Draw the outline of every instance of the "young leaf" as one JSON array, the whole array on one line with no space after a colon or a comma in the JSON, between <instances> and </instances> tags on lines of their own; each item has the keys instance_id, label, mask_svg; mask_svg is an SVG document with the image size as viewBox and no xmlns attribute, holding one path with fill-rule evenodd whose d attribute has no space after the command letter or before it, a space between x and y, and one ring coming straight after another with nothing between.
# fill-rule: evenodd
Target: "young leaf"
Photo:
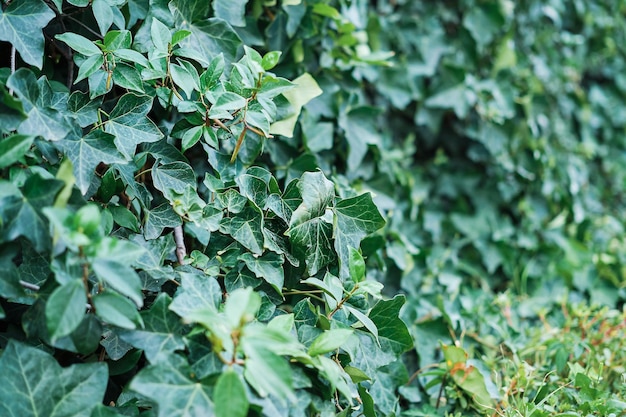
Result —
<instances>
[{"instance_id":1,"label":"young leaf","mask_svg":"<svg viewBox=\"0 0 626 417\"><path fill-rule=\"evenodd\" d=\"M308 354L312 356L316 356L334 351L341 347L354 332L352 329L332 329L322 333L321 335L317 337L309 347Z\"/></svg>"},{"instance_id":2,"label":"young leaf","mask_svg":"<svg viewBox=\"0 0 626 417\"><path fill-rule=\"evenodd\" d=\"M95 55L102 55L102 50L90 40L82 36L75 33L69 32L68 32L54 36L59 40L65 43L77 52L88 57Z\"/></svg>"},{"instance_id":3,"label":"young leaf","mask_svg":"<svg viewBox=\"0 0 626 417\"><path fill-rule=\"evenodd\" d=\"M34 136L16 134L0 140L0 169L8 166L20 160L29 149L35 138Z\"/></svg>"},{"instance_id":4,"label":"young leaf","mask_svg":"<svg viewBox=\"0 0 626 417\"><path fill-rule=\"evenodd\" d=\"M142 287L140 279L136 272L128 265L124 264L108 259L97 259L93 261L92 266L96 275L101 280L105 282L118 292L134 301L138 308L143 307L143 300Z\"/></svg>"},{"instance_id":5,"label":"young leaf","mask_svg":"<svg viewBox=\"0 0 626 417\"><path fill-rule=\"evenodd\" d=\"M248 413L249 404L244 386L238 374L231 369L221 374L216 383L214 393L214 397L216 417L246 417Z\"/></svg>"},{"instance_id":6,"label":"young leaf","mask_svg":"<svg viewBox=\"0 0 626 417\"><path fill-rule=\"evenodd\" d=\"M111 291L107 291L98 294L93 297L93 302L97 316L107 323L120 327L130 329L135 329L138 325L143 326L143 322L133 303L125 297Z\"/></svg>"},{"instance_id":7,"label":"young leaf","mask_svg":"<svg viewBox=\"0 0 626 417\"><path fill-rule=\"evenodd\" d=\"M54 341L69 334L75 330L82 321L84 316L87 299L85 287L81 279L75 279L55 289L46 303L46 323L51 339Z\"/></svg>"}]
</instances>

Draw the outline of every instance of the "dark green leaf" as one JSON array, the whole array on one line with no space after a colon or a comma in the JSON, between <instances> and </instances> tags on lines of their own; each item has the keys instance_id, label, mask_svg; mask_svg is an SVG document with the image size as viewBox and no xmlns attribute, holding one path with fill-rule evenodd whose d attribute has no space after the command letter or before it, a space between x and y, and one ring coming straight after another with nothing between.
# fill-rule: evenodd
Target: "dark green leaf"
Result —
<instances>
[{"instance_id":1,"label":"dark green leaf","mask_svg":"<svg viewBox=\"0 0 626 417\"><path fill-rule=\"evenodd\" d=\"M65 43L77 52L83 55L87 56L98 55L102 55L102 50L91 41L84 37L75 33L68 32L61 34L55 36L57 39Z\"/></svg>"},{"instance_id":2,"label":"dark green leaf","mask_svg":"<svg viewBox=\"0 0 626 417\"><path fill-rule=\"evenodd\" d=\"M55 16L54 12L47 6L43 0L26 0L11 2L5 10L0 10L0 40L6 41L13 45L20 54L23 60L27 63L40 69L42 68L44 53L44 38L42 30Z\"/></svg>"},{"instance_id":3,"label":"dark green leaf","mask_svg":"<svg viewBox=\"0 0 626 417\"><path fill-rule=\"evenodd\" d=\"M103 399L108 380L107 367L104 363L76 364L63 369L52 356L36 348L10 340L0 359L0 367L3 371L3 379L12 383L0 384L0 413L5 416L36 417L40 416L61 417L90 417L92 409Z\"/></svg>"},{"instance_id":4,"label":"dark green leaf","mask_svg":"<svg viewBox=\"0 0 626 417\"><path fill-rule=\"evenodd\" d=\"M399 317L399 313L402 306L406 300L403 295L398 295L391 300L380 300L372 309L369 315L370 319L375 323L378 329L378 338L382 348L386 351L390 351L399 356L413 346L413 341L405 324Z\"/></svg>"},{"instance_id":5,"label":"dark green leaf","mask_svg":"<svg viewBox=\"0 0 626 417\"><path fill-rule=\"evenodd\" d=\"M96 167L101 163L109 164L125 162L125 158L118 150L114 142L115 137L100 130L94 130L81 138L68 138L55 144L63 151L72 162L74 175L76 179L76 183L82 194L86 194L95 175Z\"/></svg>"},{"instance_id":6,"label":"dark green leaf","mask_svg":"<svg viewBox=\"0 0 626 417\"><path fill-rule=\"evenodd\" d=\"M279 255L272 253L267 253L260 257L252 255L251 253L243 253L238 259L243 261L246 265L258 278L262 278L266 281L281 295L284 282L284 273L282 265L285 259Z\"/></svg>"},{"instance_id":7,"label":"dark green leaf","mask_svg":"<svg viewBox=\"0 0 626 417\"><path fill-rule=\"evenodd\" d=\"M141 96L131 93L127 93L121 97L111 112L109 120L105 123L105 131L115 136L115 142L118 149L126 158L130 159L134 154L136 146L141 143L158 141L163 136L156 126L147 116L152 107L153 98L147 95Z\"/></svg>"},{"instance_id":8,"label":"dark green leaf","mask_svg":"<svg viewBox=\"0 0 626 417\"><path fill-rule=\"evenodd\" d=\"M153 401L158 407L158 417L174 417L207 416L215 415L214 405L209 395L210 391L208 387L191 379L192 371L184 359L175 355L169 355L168 360L143 368L131 381L129 388Z\"/></svg>"},{"instance_id":9,"label":"dark green leaf","mask_svg":"<svg viewBox=\"0 0 626 417\"><path fill-rule=\"evenodd\" d=\"M224 20L233 26L237 26L241 27L246 25L244 17L245 10L248 0L236 0L232 1L224 0L213 0L212 2L215 16Z\"/></svg>"},{"instance_id":10,"label":"dark green leaf","mask_svg":"<svg viewBox=\"0 0 626 417\"><path fill-rule=\"evenodd\" d=\"M173 301L168 308L183 318L194 311L204 309L209 309L217 312L218 306L222 299L222 291L217 280L213 277L201 274L194 274L181 272L181 284L176 293Z\"/></svg>"},{"instance_id":11,"label":"dark green leaf","mask_svg":"<svg viewBox=\"0 0 626 417\"><path fill-rule=\"evenodd\" d=\"M380 214L369 193L366 193L361 195L339 201L335 207L335 222L334 231L335 243L334 247L338 254L341 268L341 278L349 276L349 270L350 248L358 249L363 238L379 229L385 225L385 221Z\"/></svg>"},{"instance_id":12,"label":"dark green leaf","mask_svg":"<svg viewBox=\"0 0 626 417\"><path fill-rule=\"evenodd\" d=\"M242 245L248 249L253 253L257 255L262 254L264 245L264 237L262 232L263 224L263 214L258 208L249 206L233 217L224 217L220 223L220 231L230 235Z\"/></svg>"}]
</instances>

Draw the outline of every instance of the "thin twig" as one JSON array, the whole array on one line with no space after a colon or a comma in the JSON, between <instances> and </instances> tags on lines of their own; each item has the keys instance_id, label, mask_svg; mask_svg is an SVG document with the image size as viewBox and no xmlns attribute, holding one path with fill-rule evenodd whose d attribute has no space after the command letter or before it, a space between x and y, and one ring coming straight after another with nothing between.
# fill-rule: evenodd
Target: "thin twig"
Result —
<instances>
[{"instance_id":1,"label":"thin twig","mask_svg":"<svg viewBox=\"0 0 626 417\"><path fill-rule=\"evenodd\" d=\"M176 253L179 264L182 265L186 256L186 248L185 246L182 225L174 227L174 237L176 245Z\"/></svg>"},{"instance_id":2,"label":"thin twig","mask_svg":"<svg viewBox=\"0 0 626 417\"><path fill-rule=\"evenodd\" d=\"M14 74L16 70L16 50L15 46L11 46L10 66L11 74ZM11 87L9 90L9 95L13 95L13 90Z\"/></svg>"},{"instance_id":3,"label":"thin twig","mask_svg":"<svg viewBox=\"0 0 626 417\"><path fill-rule=\"evenodd\" d=\"M19 280L19 284L23 287L34 291L38 291L40 290L40 286L21 280Z\"/></svg>"}]
</instances>

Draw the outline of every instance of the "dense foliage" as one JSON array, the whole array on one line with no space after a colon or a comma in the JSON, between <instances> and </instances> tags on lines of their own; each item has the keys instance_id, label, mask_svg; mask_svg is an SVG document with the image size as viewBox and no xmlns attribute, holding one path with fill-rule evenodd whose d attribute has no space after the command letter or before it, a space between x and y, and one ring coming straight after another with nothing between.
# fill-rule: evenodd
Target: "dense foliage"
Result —
<instances>
[{"instance_id":1,"label":"dense foliage","mask_svg":"<svg viewBox=\"0 0 626 417\"><path fill-rule=\"evenodd\" d=\"M0 12L0 38L12 59L0 72L0 410L1 416L264 416L593 415L624 414L624 315L618 309L625 299L626 241L624 235L626 46L626 5L612 1L476 1L438 2L403 0L5 0Z\"/></svg>"}]
</instances>

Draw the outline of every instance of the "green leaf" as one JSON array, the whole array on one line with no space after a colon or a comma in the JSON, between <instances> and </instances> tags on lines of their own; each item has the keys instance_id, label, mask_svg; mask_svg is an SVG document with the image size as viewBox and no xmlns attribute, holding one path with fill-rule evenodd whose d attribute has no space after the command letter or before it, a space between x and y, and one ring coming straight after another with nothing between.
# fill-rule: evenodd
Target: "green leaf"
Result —
<instances>
[{"instance_id":1,"label":"green leaf","mask_svg":"<svg viewBox=\"0 0 626 417\"><path fill-rule=\"evenodd\" d=\"M18 126L18 133L32 135L40 136L49 141L57 141L62 139L71 132L74 131L73 127L59 108L56 108L54 100L55 94L52 90L48 81L44 76L37 80L35 76L29 69L23 68L19 68L15 73L10 76L7 82L7 87L13 89L16 95L20 98L24 113L28 117Z\"/></svg>"},{"instance_id":2,"label":"green leaf","mask_svg":"<svg viewBox=\"0 0 626 417\"><path fill-rule=\"evenodd\" d=\"M69 32L57 35L56 34L55 38L65 43L77 52L81 54L89 57L94 55L98 55L102 56L102 50L90 40L82 36L75 33Z\"/></svg>"},{"instance_id":3,"label":"green leaf","mask_svg":"<svg viewBox=\"0 0 626 417\"><path fill-rule=\"evenodd\" d=\"M30 148L35 138L34 136L16 134L0 140L0 169L8 166L20 160Z\"/></svg>"},{"instance_id":4,"label":"green leaf","mask_svg":"<svg viewBox=\"0 0 626 417\"><path fill-rule=\"evenodd\" d=\"M125 158L118 150L114 142L116 137L100 130L93 130L81 138L67 138L56 143L56 144L67 156L72 162L74 175L76 179L76 183L83 195L86 194L96 174L96 167L101 163L108 164L121 163L125 163Z\"/></svg>"},{"instance_id":5,"label":"green leaf","mask_svg":"<svg viewBox=\"0 0 626 417\"><path fill-rule=\"evenodd\" d=\"M10 339L0 358L0 367L4 379L11 382L0 384L0 414L4 416L35 417L47 416L52 417L90 417L92 410L103 399L108 379L107 366L103 363L75 364L63 369L52 356L40 350Z\"/></svg>"},{"instance_id":6,"label":"green leaf","mask_svg":"<svg viewBox=\"0 0 626 417\"><path fill-rule=\"evenodd\" d=\"M172 42L172 36L170 30L167 26L157 19L153 18L150 30L151 36L152 41L155 47L159 51L168 52L170 43Z\"/></svg>"},{"instance_id":7,"label":"green leaf","mask_svg":"<svg viewBox=\"0 0 626 417\"><path fill-rule=\"evenodd\" d=\"M113 78L113 81L117 86L140 93L144 93L144 88L141 76L138 70L133 66L121 63L118 63L115 67L112 78Z\"/></svg>"},{"instance_id":8,"label":"green leaf","mask_svg":"<svg viewBox=\"0 0 626 417\"><path fill-rule=\"evenodd\" d=\"M155 164L152 169L152 176L155 187L163 192L165 196L171 199L173 195L172 192L179 194L184 194L188 186L190 186L195 190L196 178L193 169L187 164L180 161L164 164Z\"/></svg>"},{"instance_id":9,"label":"green leaf","mask_svg":"<svg viewBox=\"0 0 626 417\"><path fill-rule=\"evenodd\" d=\"M96 315L105 322L120 327L130 329L135 329L138 325L143 326L142 320L133 303L125 297L110 291L102 292L94 296L92 300L96 311Z\"/></svg>"},{"instance_id":10,"label":"green leaf","mask_svg":"<svg viewBox=\"0 0 626 417\"><path fill-rule=\"evenodd\" d=\"M349 271L350 277L355 283L359 283L365 279L365 264L364 260L359 251L351 247L349 249Z\"/></svg>"},{"instance_id":11,"label":"green leaf","mask_svg":"<svg viewBox=\"0 0 626 417\"><path fill-rule=\"evenodd\" d=\"M175 294L173 302L170 304L169 309L184 318L194 311L199 310L208 309L217 312L218 307L222 299L222 291L217 280L213 277L200 274L193 274L180 271L181 283Z\"/></svg>"},{"instance_id":12,"label":"green leaf","mask_svg":"<svg viewBox=\"0 0 626 417\"><path fill-rule=\"evenodd\" d=\"M235 240L248 249L254 254L261 255L263 251L264 243L264 238L262 230L263 226L263 214L258 208L248 205L243 211L232 217L226 217L221 220L220 225L220 231L227 234L231 235Z\"/></svg>"},{"instance_id":13,"label":"green leaf","mask_svg":"<svg viewBox=\"0 0 626 417\"><path fill-rule=\"evenodd\" d=\"M208 416L215 415L215 409L210 397L210 391L209 387L193 381L190 376L194 374L186 361L177 355L170 355L167 361L145 367L130 382L129 388L153 401L158 407L157 417L175 417Z\"/></svg>"},{"instance_id":14,"label":"green leaf","mask_svg":"<svg viewBox=\"0 0 626 417\"><path fill-rule=\"evenodd\" d=\"M246 417L248 414L249 404L244 386L238 374L230 369L221 374L216 383L214 393L216 417Z\"/></svg>"},{"instance_id":15,"label":"green leaf","mask_svg":"<svg viewBox=\"0 0 626 417\"><path fill-rule=\"evenodd\" d=\"M97 277L109 285L117 291L133 300L138 307L143 307L143 298L141 281L134 269L129 266L110 259L101 259L97 258L92 262L92 267Z\"/></svg>"},{"instance_id":16,"label":"green leaf","mask_svg":"<svg viewBox=\"0 0 626 417\"><path fill-rule=\"evenodd\" d=\"M184 349L185 345L181 333L183 325L178 316L168 309L172 300L166 293L160 293L148 311L142 311L141 313L145 326L143 330L119 330L119 335L123 340L135 347L143 350L148 361L153 364L159 361L166 360L175 351Z\"/></svg>"},{"instance_id":17,"label":"green leaf","mask_svg":"<svg viewBox=\"0 0 626 417\"><path fill-rule=\"evenodd\" d=\"M350 248L358 249L363 238L379 229L385 225L385 221L380 214L369 193L365 193L355 197L344 199L338 202L335 207L335 219L334 232L335 242L334 247L339 257L341 278L348 277L350 273L349 267L350 259Z\"/></svg>"},{"instance_id":18,"label":"green leaf","mask_svg":"<svg viewBox=\"0 0 626 417\"><path fill-rule=\"evenodd\" d=\"M127 159L131 159L135 152L136 146L141 143L152 142L156 142L164 136L152 121L147 116L152 107L153 97L145 95L141 96L133 93L127 93L121 97L111 112L109 119L105 124L105 131L115 136L115 143L118 149Z\"/></svg>"},{"instance_id":19,"label":"green leaf","mask_svg":"<svg viewBox=\"0 0 626 417\"><path fill-rule=\"evenodd\" d=\"M244 97L232 92L224 92L216 96L218 97L215 102L211 107L209 113L209 118L220 119L231 119L232 116L229 111L239 110L247 106L247 101Z\"/></svg>"},{"instance_id":20,"label":"green leaf","mask_svg":"<svg viewBox=\"0 0 626 417\"><path fill-rule=\"evenodd\" d=\"M111 26L113 22L114 18L114 14L113 7L109 4L107 0L93 0L91 5L94 17L96 21L101 34L105 35L107 31Z\"/></svg>"},{"instance_id":21,"label":"green leaf","mask_svg":"<svg viewBox=\"0 0 626 417\"><path fill-rule=\"evenodd\" d=\"M261 348L253 349L246 349L246 355L244 377L261 397L265 397L271 395L278 399L283 401L287 399L291 401L295 401L295 396L292 387L292 374L288 362L283 358L266 349Z\"/></svg>"},{"instance_id":22,"label":"green leaf","mask_svg":"<svg viewBox=\"0 0 626 417\"><path fill-rule=\"evenodd\" d=\"M232 26L241 27L246 26L245 18L244 17L246 5L249 0L213 0L212 3L215 16L224 20Z\"/></svg>"},{"instance_id":23,"label":"green leaf","mask_svg":"<svg viewBox=\"0 0 626 417\"><path fill-rule=\"evenodd\" d=\"M262 66L264 70L268 71L276 66L278 63L283 52L279 51L270 51L265 54L262 59Z\"/></svg>"},{"instance_id":24,"label":"green leaf","mask_svg":"<svg viewBox=\"0 0 626 417\"><path fill-rule=\"evenodd\" d=\"M51 238L48 231L48 221L41 211L43 207L51 206L57 193L62 188L62 182L52 179L45 179L37 175L32 175L26 181L21 191L11 184L0 182L0 217L4 223L0 231L0 239L7 241L13 241L20 236L24 236L30 240L36 250L40 252L51 246Z\"/></svg>"},{"instance_id":25,"label":"green leaf","mask_svg":"<svg viewBox=\"0 0 626 417\"><path fill-rule=\"evenodd\" d=\"M47 6L43 0L25 0L11 2L5 10L0 9L0 40L8 42L15 47L24 61L29 64L41 69L43 64L44 50L44 37L42 31L55 16L54 12Z\"/></svg>"},{"instance_id":26,"label":"green leaf","mask_svg":"<svg viewBox=\"0 0 626 417\"><path fill-rule=\"evenodd\" d=\"M342 346L353 333L353 330L349 329L332 329L324 332L313 341L308 350L308 354L312 356L316 356L337 350Z\"/></svg>"},{"instance_id":27,"label":"green leaf","mask_svg":"<svg viewBox=\"0 0 626 417\"><path fill-rule=\"evenodd\" d=\"M95 123L98 121L98 112L102 103L101 100L90 100L89 95L80 91L75 91L69 96L68 103L68 110L73 113L73 115L76 119L82 128Z\"/></svg>"},{"instance_id":28,"label":"green leaf","mask_svg":"<svg viewBox=\"0 0 626 417\"><path fill-rule=\"evenodd\" d=\"M174 14L175 21L173 26L180 30L188 30L192 34L178 44L183 48L188 48L198 53L199 56L205 57L207 61L219 54L223 53L226 59L230 62L234 61L238 50L242 43L241 39L227 22L217 17L207 19L208 9L204 4L191 7L183 0L174 0L170 2L170 8Z\"/></svg>"},{"instance_id":29,"label":"green leaf","mask_svg":"<svg viewBox=\"0 0 626 417\"><path fill-rule=\"evenodd\" d=\"M144 212L145 219L144 230L144 237L149 240L158 238L162 233L165 228L173 228L182 224L182 218L172 209L171 205L167 203L164 203L154 208Z\"/></svg>"},{"instance_id":30,"label":"green leaf","mask_svg":"<svg viewBox=\"0 0 626 417\"><path fill-rule=\"evenodd\" d=\"M75 279L55 289L46 303L46 320L48 331L52 340L55 340L68 335L74 331L82 321L84 316L87 299L85 287L81 279Z\"/></svg>"},{"instance_id":31,"label":"green leaf","mask_svg":"<svg viewBox=\"0 0 626 417\"><path fill-rule=\"evenodd\" d=\"M320 172L311 173L306 171L297 185L302 197L302 202L293 213L288 231L284 234L289 236L291 241L297 248L299 253L305 257L308 272L311 276L335 259L331 244L332 232L332 226L330 220L326 214L326 210L334 198L334 185Z\"/></svg>"},{"instance_id":32,"label":"green leaf","mask_svg":"<svg viewBox=\"0 0 626 417\"><path fill-rule=\"evenodd\" d=\"M383 350L392 352L398 356L413 347L413 340L405 324L399 317L401 307L405 304L406 298L402 295L397 295L391 300L379 300L370 312L369 317L376 326L378 330L378 339Z\"/></svg>"},{"instance_id":33,"label":"green leaf","mask_svg":"<svg viewBox=\"0 0 626 417\"><path fill-rule=\"evenodd\" d=\"M282 265L285 262L283 257L274 253L267 253L260 257L252 255L251 253L244 253L237 258L243 261L246 265L258 278L262 278L272 286L277 292L277 293L282 295L282 290L284 283L284 273Z\"/></svg>"},{"instance_id":34,"label":"green leaf","mask_svg":"<svg viewBox=\"0 0 626 417\"><path fill-rule=\"evenodd\" d=\"M344 130L346 138L350 148L347 161L349 171L355 171L360 166L367 151L368 145L380 145L381 140L378 131L379 124L377 121L378 117L381 113L379 109L367 106L361 106L349 110L349 112L341 114L339 118L339 126Z\"/></svg>"}]
</instances>

